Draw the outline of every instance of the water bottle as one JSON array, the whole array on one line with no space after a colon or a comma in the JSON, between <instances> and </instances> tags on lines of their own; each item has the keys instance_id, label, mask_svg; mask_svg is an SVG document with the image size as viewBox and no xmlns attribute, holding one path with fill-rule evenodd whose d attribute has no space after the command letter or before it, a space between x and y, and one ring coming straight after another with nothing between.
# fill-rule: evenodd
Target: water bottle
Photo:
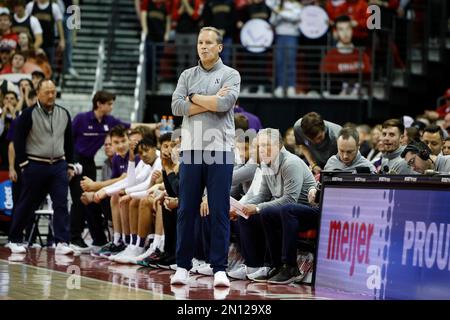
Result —
<instances>
[{"instance_id":1,"label":"water bottle","mask_svg":"<svg viewBox=\"0 0 450 320\"><path fill-rule=\"evenodd\" d=\"M174 128L174 121L173 116L169 116L168 119L167 126L167 130L165 131L169 132L173 132Z\"/></svg>"},{"instance_id":2,"label":"water bottle","mask_svg":"<svg viewBox=\"0 0 450 320\"><path fill-rule=\"evenodd\" d=\"M166 133L167 131L167 118L166 116L162 116L161 123L162 124L160 128L160 135L162 135Z\"/></svg>"}]
</instances>

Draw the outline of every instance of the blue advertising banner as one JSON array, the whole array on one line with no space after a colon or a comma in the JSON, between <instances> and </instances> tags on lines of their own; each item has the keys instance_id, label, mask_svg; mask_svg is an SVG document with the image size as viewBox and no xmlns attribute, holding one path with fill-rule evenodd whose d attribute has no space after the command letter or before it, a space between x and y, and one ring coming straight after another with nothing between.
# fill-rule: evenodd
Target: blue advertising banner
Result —
<instances>
[{"instance_id":1,"label":"blue advertising banner","mask_svg":"<svg viewBox=\"0 0 450 320\"><path fill-rule=\"evenodd\" d=\"M0 211L9 216L11 215L13 206L12 187L12 182L9 180L3 181L5 182L0 183Z\"/></svg>"},{"instance_id":2,"label":"blue advertising banner","mask_svg":"<svg viewBox=\"0 0 450 320\"><path fill-rule=\"evenodd\" d=\"M356 293L371 299L450 299L450 269L449 256L450 234L450 192L437 190L393 189L354 187L345 188L331 186L324 189L315 281L316 287L324 287Z\"/></svg>"}]
</instances>

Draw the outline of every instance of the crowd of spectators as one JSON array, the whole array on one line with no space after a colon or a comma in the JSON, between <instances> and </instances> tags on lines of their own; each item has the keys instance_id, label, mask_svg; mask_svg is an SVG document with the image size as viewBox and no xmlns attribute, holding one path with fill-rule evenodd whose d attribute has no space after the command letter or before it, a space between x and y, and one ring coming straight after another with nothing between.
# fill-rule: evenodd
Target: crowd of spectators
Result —
<instances>
[{"instance_id":1,"label":"crowd of spectators","mask_svg":"<svg viewBox=\"0 0 450 320\"><path fill-rule=\"evenodd\" d=\"M245 67L249 64L247 74L254 73L258 80L256 86L250 76L243 74L243 92L252 92L265 93L268 89L275 97L294 97L307 92L318 92L317 83L320 73L329 74L335 82L327 92L348 96L358 96L371 90L367 83L363 89L358 77L361 72L363 81L368 80L371 72L372 46L374 42L377 47L376 53L386 45L385 39L390 37L378 36L377 41L372 41L374 30L367 28L367 21L371 14L366 11L371 4L379 6L381 14L381 29L385 34L394 32L392 27L394 18L405 19L417 9L413 5L416 1L382 0L282 0L175 0L171 1L153 0L141 0L139 14L142 30L147 36L148 85L152 86L153 82L172 75L175 80L182 70L196 64L196 34L202 26L214 26L223 32L224 49L221 56L225 64ZM240 33L246 22L255 19L262 19L269 23L274 34L273 51L265 50L256 54L249 49L232 49L232 46L241 44ZM299 27L302 17L302 11L309 6L317 6L323 8L328 16L328 32L316 39L302 33ZM390 49L397 68L404 69L405 54L400 54L397 43L387 41L387 45ZM176 47L176 62L167 58L173 47L163 44L174 43ZM272 71L274 83L269 86L263 78ZM328 46L322 57L320 50L314 51L310 46ZM157 78L153 79L151 67L159 70ZM254 69L266 70L257 74ZM173 74L169 70L177 70Z\"/></svg>"}]
</instances>

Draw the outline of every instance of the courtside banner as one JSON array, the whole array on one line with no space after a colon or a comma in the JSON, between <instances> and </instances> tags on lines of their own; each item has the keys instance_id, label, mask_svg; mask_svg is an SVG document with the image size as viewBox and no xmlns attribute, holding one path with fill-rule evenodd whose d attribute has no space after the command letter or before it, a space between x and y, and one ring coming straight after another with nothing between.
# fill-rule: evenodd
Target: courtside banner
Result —
<instances>
[{"instance_id":1,"label":"courtside banner","mask_svg":"<svg viewBox=\"0 0 450 320\"><path fill-rule=\"evenodd\" d=\"M327 186L323 191L321 225L320 229L315 281L316 287L328 288L360 294L362 299L450 299L450 265L449 261L450 227L450 193L448 189L422 190L401 188L395 189L366 187L362 185L353 187Z\"/></svg>"}]
</instances>

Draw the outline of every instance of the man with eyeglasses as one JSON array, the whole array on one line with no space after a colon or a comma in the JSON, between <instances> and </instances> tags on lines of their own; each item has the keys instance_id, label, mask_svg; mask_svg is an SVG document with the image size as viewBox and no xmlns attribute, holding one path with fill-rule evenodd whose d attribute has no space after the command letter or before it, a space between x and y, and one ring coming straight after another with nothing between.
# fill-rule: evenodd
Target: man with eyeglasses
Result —
<instances>
[{"instance_id":1,"label":"man with eyeglasses","mask_svg":"<svg viewBox=\"0 0 450 320\"><path fill-rule=\"evenodd\" d=\"M421 142L413 142L406 146L401 155L402 158L404 158L408 165L410 167L416 172L421 174L436 173L450 174L450 156L438 155L433 155L431 150L425 143L420 141Z\"/></svg>"}]
</instances>

